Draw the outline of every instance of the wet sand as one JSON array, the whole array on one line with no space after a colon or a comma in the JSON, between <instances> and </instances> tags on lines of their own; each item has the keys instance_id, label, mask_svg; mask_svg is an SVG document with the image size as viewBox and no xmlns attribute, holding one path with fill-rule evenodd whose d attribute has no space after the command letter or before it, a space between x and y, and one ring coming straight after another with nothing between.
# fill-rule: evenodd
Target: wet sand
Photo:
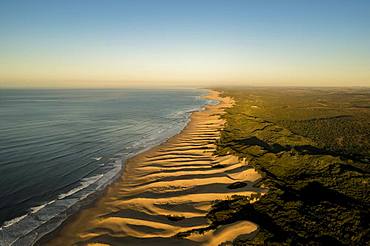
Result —
<instances>
[{"instance_id":1,"label":"wet sand","mask_svg":"<svg viewBox=\"0 0 370 246\"><path fill-rule=\"evenodd\" d=\"M184 238L174 237L178 233L207 226L208 222L205 216L215 200L226 199L235 194L248 196L260 191L252 185L261 178L259 174L243 160L231 155L219 157L212 154L216 147L215 143L225 122L219 117L224 113L224 109L232 106L234 102L231 98L221 97L217 91L210 91L208 98L221 101L218 105L207 105L203 111L193 113L190 122L181 133L171 138L166 142L129 160L122 175L92 207L82 210L56 234L52 240L44 243L48 245L177 245L217 245L226 241L231 241L240 235L252 235L258 226L248 221L243 221L221 227L203 234L194 233ZM226 187L236 182L245 182L247 186L237 189L230 189Z\"/></svg>"}]
</instances>

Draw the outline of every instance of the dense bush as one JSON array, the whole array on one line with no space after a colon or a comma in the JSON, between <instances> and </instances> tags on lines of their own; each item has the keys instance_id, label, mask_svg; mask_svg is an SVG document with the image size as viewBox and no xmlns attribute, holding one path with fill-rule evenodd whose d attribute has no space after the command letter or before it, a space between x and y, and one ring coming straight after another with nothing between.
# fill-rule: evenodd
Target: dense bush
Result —
<instances>
[{"instance_id":1,"label":"dense bush","mask_svg":"<svg viewBox=\"0 0 370 246\"><path fill-rule=\"evenodd\" d=\"M370 99L370 91L297 89L282 92L276 89L248 88L241 90L225 90L224 94L235 98L237 104L226 112L225 118L227 123L221 135L216 154L221 155L231 153L247 159L264 177L262 183L270 190L256 202L251 203L249 197L237 197L216 203L208 215L213 227L243 219L252 221L259 225L259 233L250 241L235 240L234 245L366 245L370 240L370 195L369 191L370 173L369 161Z\"/></svg>"}]
</instances>

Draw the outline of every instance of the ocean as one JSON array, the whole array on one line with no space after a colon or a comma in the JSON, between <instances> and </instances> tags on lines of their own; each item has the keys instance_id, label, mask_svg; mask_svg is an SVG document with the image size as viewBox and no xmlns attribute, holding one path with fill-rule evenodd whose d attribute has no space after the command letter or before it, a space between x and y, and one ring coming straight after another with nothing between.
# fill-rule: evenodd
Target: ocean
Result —
<instances>
[{"instance_id":1,"label":"ocean","mask_svg":"<svg viewBox=\"0 0 370 246\"><path fill-rule=\"evenodd\" d=\"M158 144L182 130L187 123L191 112L200 109L209 102L201 97L207 90L152 90L136 89L88 90L6 90L0 90L0 220L1 230L11 231L16 224L22 224L22 230L18 229L18 233L25 233L32 230L27 227L35 226L34 220L46 221L62 211L71 208L73 203L86 198L94 192L102 189L119 174L126 159L148 148Z\"/></svg>"}]
</instances>

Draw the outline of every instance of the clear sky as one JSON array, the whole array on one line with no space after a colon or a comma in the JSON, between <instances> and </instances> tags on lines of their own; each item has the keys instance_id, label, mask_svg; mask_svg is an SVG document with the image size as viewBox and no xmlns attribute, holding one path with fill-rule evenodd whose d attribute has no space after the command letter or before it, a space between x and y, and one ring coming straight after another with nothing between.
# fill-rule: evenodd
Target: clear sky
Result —
<instances>
[{"instance_id":1,"label":"clear sky","mask_svg":"<svg viewBox=\"0 0 370 246\"><path fill-rule=\"evenodd\" d=\"M179 86L256 85L361 86L370 86L370 0L364 0L208 0L58 0L0 0L0 87L72 87Z\"/></svg>"}]
</instances>

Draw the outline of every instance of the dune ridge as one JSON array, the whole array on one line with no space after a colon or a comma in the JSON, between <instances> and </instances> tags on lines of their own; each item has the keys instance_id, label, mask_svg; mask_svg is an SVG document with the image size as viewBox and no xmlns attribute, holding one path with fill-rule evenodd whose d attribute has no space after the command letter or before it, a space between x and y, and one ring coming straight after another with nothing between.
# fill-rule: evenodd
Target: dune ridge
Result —
<instances>
[{"instance_id":1,"label":"dune ridge","mask_svg":"<svg viewBox=\"0 0 370 246\"><path fill-rule=\"evenodd\" d=\"M91 208L84 209L71 221L65 225L47 245L141 245L145 244L154 245L218 245L224 242L233 240L241 234L252 235L257 229L257 225L247 221L243 221L208 231L203 234L193 233L183 238L175 237L178 233L207 226L208 222L205 216L215 200L226 199L236 194L248 196L254 193L262 191L252 185L262 177L243 160L231 155L219 157L212 155L216 147L215 143L225 122L220 116L224 113L225 108L231 107L235 101L228 97L221 97L218 91L210 91L206 98L219 100L219 104L206 106L203 111L194 112L189 123L181 133L171 138L165 143L130 159L126 164L123 174ZM227 187L236 182L244 182L246 186L233 189Z\"/></svg>"}]
</instances>

